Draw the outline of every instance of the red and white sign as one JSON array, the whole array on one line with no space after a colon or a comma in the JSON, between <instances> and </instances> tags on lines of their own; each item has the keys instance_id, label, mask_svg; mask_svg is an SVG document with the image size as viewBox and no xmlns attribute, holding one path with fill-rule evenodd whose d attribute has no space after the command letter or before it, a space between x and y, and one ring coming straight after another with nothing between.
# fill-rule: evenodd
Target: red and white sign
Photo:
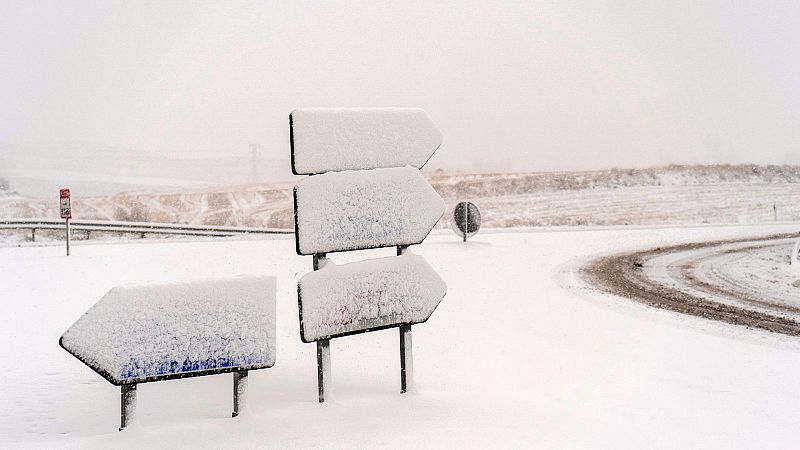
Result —
<instances>
[{"instance_id":1,"label":"red and white sign","mask_svg":"<svg viewBox=\"0 0 800 450\"><path fill-rule=\"evenodd\" d=\"M71 212L71 208L70 189L60 189L60 217L63 219L67 219L72 218Z\"/></svg>"}]
</instances>

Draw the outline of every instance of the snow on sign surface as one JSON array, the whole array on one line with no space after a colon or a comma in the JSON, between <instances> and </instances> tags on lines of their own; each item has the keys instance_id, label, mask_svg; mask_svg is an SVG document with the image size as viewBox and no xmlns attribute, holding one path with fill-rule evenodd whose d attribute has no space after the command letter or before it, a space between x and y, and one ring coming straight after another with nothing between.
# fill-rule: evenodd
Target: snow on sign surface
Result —
<instances>
[{"instance_id":1,"label":"snow on sign surface","mask_svg":"<svg viewBox=\"0 0 800 450\"><path fill-rule=\"evenodd\" d=\"M445 203L416 168L409 167L359 171L332 172L305 178L294 187L297 253L302 255L371 248L416 244L422 242L445 211Z\"/></svg>"},{"instance_id":2,"label":"snow on sign surface","mask_svg":"<svg viewBox=\"0 0 800 450\"><path fill-rule=\"evenodd\" d=\"M268 368L275 364L276 296L276 281L274 277L237 277L233 278L181 283L119 286L112 289L65 332L60 341L61 346L115 385L129 384L244 369Z\"/></svg>"},{"instance_id":3,"label":"snow on sign surface","mask_svg":"<svg viewBox=\"0 0 800 450\"><path fill-rule=\"evenodd\" d=\"M421 169L442 143L442 135L423 110L416 108L308 108L294 110L290 115L290 126L292 153L292 169L295 174L316 174L331 171L356 170L409 166Z\"/></svg>"},{"instance_id":4,"label":"snow on sign surface","mask_svg":"<svg viewBox=\"0 0 800 450\"><path fill-rule=\"evenodd\" d=\"M304 275L299 281L301 338L305 343L383 328L424 322L429 318L447 292L445 283L423 258L410 252L403 255L375 259L340 265L328 261L318 270Z\"/></svg>"}]
</instances>

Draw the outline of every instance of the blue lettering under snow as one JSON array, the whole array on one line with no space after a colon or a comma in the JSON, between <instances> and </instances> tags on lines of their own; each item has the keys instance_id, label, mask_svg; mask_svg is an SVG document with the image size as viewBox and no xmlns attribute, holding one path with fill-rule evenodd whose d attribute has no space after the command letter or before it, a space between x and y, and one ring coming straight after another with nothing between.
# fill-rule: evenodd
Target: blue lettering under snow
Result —
<instances>
[{"instance_id":1,"label":"blue lettering under snow","mask_svg":"<svg viewBox=\"0 0 800 450\"><path fill-rule=\"evenodd\" d=\"M191 361L187 359L181 362L172 360L170 361L139 361L131 358L130 362L121 368L120 375L120 379L135 379L182 373L201 371L231 367L248 367L264 363L264 360L254 355L243 357L230 359L226 358L210 358L200 361Z\"/></svg>"}]
</instances>

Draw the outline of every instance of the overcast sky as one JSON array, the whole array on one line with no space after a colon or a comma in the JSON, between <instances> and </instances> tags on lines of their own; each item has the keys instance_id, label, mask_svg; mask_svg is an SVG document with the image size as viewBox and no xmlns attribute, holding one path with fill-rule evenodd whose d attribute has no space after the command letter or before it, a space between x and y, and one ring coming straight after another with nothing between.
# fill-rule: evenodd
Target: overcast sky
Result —
<instances>
[{"instance_id":1,"label":"overcast sky","mask_svg":"<svg viewBox=\"0 0 800 450\"><path fill-rule=\"evenodd\" d=\"M288 157L288 113L300 106L418 106L425 109L444 134L444 143L431 165L505 165L515 170L559 170L660 165L667 163L800 163L800 1L707 2L689 1L574 2L380 1L143 2L1 1L0 9L0 142L28 144L78 140L180 156L247 153L249 143L261 143L265 156Z\"/></svg>"}]
</instances>

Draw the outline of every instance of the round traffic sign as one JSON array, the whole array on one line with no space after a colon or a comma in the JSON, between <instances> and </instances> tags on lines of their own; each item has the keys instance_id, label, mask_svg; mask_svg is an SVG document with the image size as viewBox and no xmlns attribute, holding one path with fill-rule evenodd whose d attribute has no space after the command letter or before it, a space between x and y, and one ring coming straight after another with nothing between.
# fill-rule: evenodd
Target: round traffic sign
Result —
<instances>
[{"instance_id":1,"label":"round traffic sign","mask_svg":"<svg viewBox=\"0 0 800 450\"><path fill-rule=\"evenodd\" d=\"M466 238L471 237L477 233L480 228L481 220L480 212L477 206L470 202L460 202L454 207L451 219L451 227L456 234L462 237L466 240Z\"/></svg>"}]
</instances>

